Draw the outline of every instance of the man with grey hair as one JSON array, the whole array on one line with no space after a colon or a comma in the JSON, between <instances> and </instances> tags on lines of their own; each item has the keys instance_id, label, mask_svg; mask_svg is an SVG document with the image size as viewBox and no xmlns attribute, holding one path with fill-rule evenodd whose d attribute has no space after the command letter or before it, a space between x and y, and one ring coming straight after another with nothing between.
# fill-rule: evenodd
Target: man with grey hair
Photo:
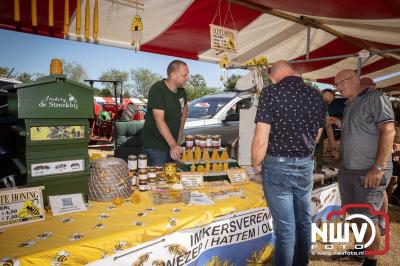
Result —
<instances>
[{"instance_id":1,"label":"man with grey hair","mask_svg":"<svg viewBox=\"0 0 400 266\"><path fill-rule=\"evenodd\" d=\"M339 189L343 206L347 204L365 203L370 205L377 211L381 209L384 197L384 191L391 177L392 171L391 151L395 134L394 121L394 114L389 99L377 91L369 88L364 88L360 86L360 81L356 74L353 70L345 70L338 72L335 78L335 86L341 95L347 99L344 115L342 121L335 119L331 120L342 128L341 142L342 162L338 176ZM370 213L368 209L349 209L348 212L353 214L363 214L369 217L376 224L378 221L378 217ZM379 250L379 247L381 238L380 234L375 234L374 242L365 250ZM376 265L377 260L377 256L367 256L364 261L363 266ZM364 242L368 241L372 234L372 230L368 226ZM375 225L377 233L379 228Z\"/></svg>"}]
</instances>

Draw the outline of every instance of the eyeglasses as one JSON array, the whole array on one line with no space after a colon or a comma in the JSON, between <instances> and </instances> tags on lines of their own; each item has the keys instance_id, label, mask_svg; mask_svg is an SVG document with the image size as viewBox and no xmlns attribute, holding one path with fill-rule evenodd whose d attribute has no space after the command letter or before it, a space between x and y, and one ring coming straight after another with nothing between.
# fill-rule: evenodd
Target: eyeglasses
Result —
<instances>
[{"instance_id":1,"label":"eyeglasses","mask_svg":"<svg viewBox=\"0 0 400 266\"><path fill-rule=\"evenodd\" d=\"M342 86L346 80L352 79L354 77L350 77L346 78L334 84L334 87L337 88L340 86Z\"/></svg>"}]
</instances>

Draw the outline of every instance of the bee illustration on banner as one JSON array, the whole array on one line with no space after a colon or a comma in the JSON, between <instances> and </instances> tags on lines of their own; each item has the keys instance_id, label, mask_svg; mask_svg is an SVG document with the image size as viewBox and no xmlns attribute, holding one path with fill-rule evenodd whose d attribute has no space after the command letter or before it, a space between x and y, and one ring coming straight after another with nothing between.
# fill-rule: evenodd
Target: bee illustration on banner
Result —
<instances>
[{"instance_id":1,"label":"bee illustration on banner","mask_svg":"<svg viewBox=\"0 0 400 266\"><path fill-rule=\"evenodd\" d=\"M67 261L68 257L70 254L70 253L64 250L61 250L54 256L50 263L53 266L58 266L62 264Z\"/></svg>"},{"instance_id":2,"label":"bee illustration on banner","mask_svg":"<svg viewBox=\"0 0 400 266\"><path fill-rule=\"evenodd\" d=\"M155 259L152 263L152 266L166 266L166 264L163 260L159 259L156 260Z\"/></svg>"},{"instance_id":3,"label":"bee illustration on banner","mask_svg":"<svg viewBox=\"0 0 400 266\"><path fill-rule=\"evenodd\" d=\"M171 255L178 256L183 256L188 253L187 249L183 246L179 244L172 244L164 247L168 247L168 251Z\"/></svg>"},{"instance_id":4,"label":"bee illustration on banner","mask_svg":"<svg viewBox=\"0 0 400 266\"><path fill-rule=\"evenodd\" d=\"M147 252L149 253L145 253L139 256L132 264L132 266L144 266L144 262L145 263L149 260L151 252Z\"/></svg>"}]
</instances>

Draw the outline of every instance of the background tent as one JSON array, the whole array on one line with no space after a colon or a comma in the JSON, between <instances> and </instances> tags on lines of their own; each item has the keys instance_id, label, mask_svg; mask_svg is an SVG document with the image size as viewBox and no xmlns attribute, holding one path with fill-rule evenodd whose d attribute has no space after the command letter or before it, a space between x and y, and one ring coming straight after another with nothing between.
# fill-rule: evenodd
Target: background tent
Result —
<instances>
[{"instance_id":1,"label":"background tent","mask_svg":"<svg viewBox=\"0 0 400 266\"><path fill-rule=\"evenodd\" d=\"M301 1L289 0L285 1L273 0L143 0L137 5L134 0L13 0L0 0L0 28L79 41L131 49L131 34L130 29L133 16L138 13L142 17L143 27L141 51L175 56L210 62L218 62L223 54L210 49L209 23L224 25L238 30L237 54L227 53L230 63L239 66L256 57L265 56L270 63L281 59L294 60L296 68L304 77L331 84L334 76L339 70L346 68L356 69L360 64L361 75L376 78L400 71L400 2L396 0L305 0ZM400 76L378 82L378 87L397 90L400 86ZM77 5L80 11L81 30L77 32ZM98 20L97 37L93 36L93 23ZM96 5L99 12L94 12ZM95 13L99 19L94 20Z\"/></svg>"}]
</instances>

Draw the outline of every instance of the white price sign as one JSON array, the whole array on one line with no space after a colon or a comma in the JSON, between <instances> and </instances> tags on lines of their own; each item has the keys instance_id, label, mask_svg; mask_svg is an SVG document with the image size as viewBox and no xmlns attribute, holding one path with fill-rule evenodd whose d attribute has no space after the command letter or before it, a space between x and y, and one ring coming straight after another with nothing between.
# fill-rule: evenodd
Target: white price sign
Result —
<instances>
[{"instance_id":1,"label":"white price sign","mask_svg":"<svg viewBox=\"0 0 400 266\"><path fill-rule=\"evenodd\" d=\"M76 193L78 194L61 195L53 196L49 196L49 200L51 208L54 217L55 216L70 213L78 212L87 210L86 206L83 200L83 197L81 193Z\"/></svg>"},{"instance_id":2,"label":"white price sign","mask_svg":"<svg viewBox=\"0 0 400 266\"><path fill-rule=\"evenodd\" d=\"M245 170L246 169L229 169L231 170L227 170L227 174L229 179L232 184L245 182L249 181L249 179Z\"/></svg>"},{"instance_id":3,"label":"white price sign","mask_svg":"<svg viewBox=\"0 0 400 266\"><path fill-rule=\"evenodd\" d=\"M202 173L182 173L181 176L181 182L185 187L190 188L198 189L199 188L203 188L204 184L204 180L203 175Z\"/></svg>"}]
</instances>

